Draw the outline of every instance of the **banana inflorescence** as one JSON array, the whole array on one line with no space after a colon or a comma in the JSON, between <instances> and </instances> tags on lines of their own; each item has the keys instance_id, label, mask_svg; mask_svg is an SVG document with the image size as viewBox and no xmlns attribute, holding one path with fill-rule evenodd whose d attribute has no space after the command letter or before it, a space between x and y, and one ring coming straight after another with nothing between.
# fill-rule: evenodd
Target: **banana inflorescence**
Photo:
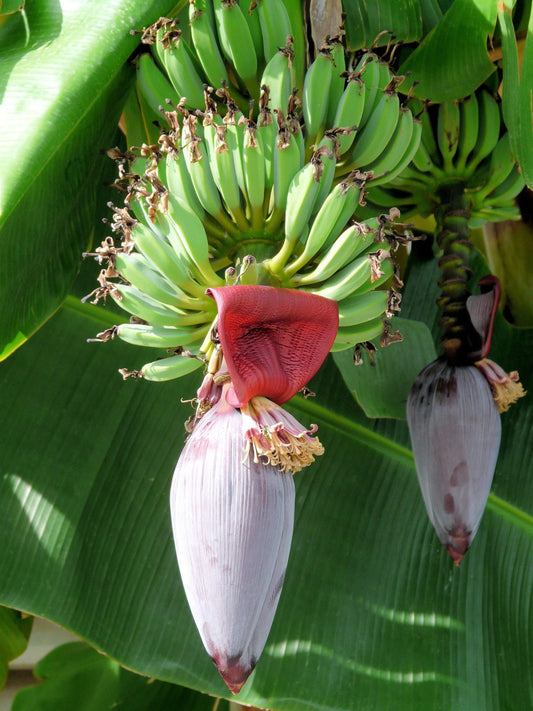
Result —
<instances>
[{"instance_id":1,"label":"banana inflorescence","mask_svg":"<svg viewBox=\"0 0 533 711\"><path fill-rule=\"evenodd\" d=\"M420 111L421 140L410 165L404 168L400 175L393 176L384 187L368 187L368 208L371 212L393 204L400 208L404 217L435 215L446 203L450 189L462 188L470 216L469 224L472 228L488 222L519 218L519 212L514 200L525 184L510 150L508 134L502 128L500 103L487 89L481 89L462 101L448 101L437 105L415 106L413 101L413 109Z\"/></svg>"},{"instance_id":2,"label":"banana inflorescence","mask_svg":"<svg viewBox=\"0 0 533 711\"><path fill-rule=\"evenodd\" d=\"M170 349L174 354L134 374L160 380L180 375L210 358L217 310L205 289L224 284L266 284L309 291L339 301L340 322L333 349L341 349L382 336L382 342L391 341L388 320L400 302L396 292L374 291L378 286L397 286L390 254L398 235L392 222L399 214L396 205L406 214L435 211L434 185L451 176L463 182L472 202L471 219L485 219L488 204L492 215L512 212L512 199L523 183L511 159L506 136L500 137L499 106L486 91L458 104L450 102L421 112L416 103L401 101L397 90L402 81L382 58L371 51L349 63L340 37L331 40L319 50L305 73L303 24L295 3L282 0L259 0L247 6L234 0L196 1L189 4L189 25L181 28L177 20L163 18L142 34L145 42L154 46L152 54L140 57L138 89L144 103L167 122L157 143L114 156L121 167L119 182L127 193L126 208L115 208L114 230L122 236L121 243L106 242L94 253L99 261L107 259L94 299L109 295L138 321L103 333L102 340L117 336L132 343ZM136 173L143 157L147 164L142 174Z\"/></svg>"}]
</instances>

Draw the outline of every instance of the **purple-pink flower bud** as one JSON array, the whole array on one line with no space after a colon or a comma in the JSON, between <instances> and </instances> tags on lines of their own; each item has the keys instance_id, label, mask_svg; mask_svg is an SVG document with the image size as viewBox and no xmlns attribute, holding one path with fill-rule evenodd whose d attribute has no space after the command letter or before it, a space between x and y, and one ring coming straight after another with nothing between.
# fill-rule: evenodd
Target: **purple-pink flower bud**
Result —
<instances>
[{"instance_id":1,"label":"purple-pink flower bud","mask_svg":"<svg viewBox=\"0 0 533 711\"><path fill-rule=\"evenodd\" d=\"M439 359L428 365L417 377L408 398L407 415L418 478L429 517L440 539L457 565L460 562L478 529L490 490L500 444L501 428L500 416L487 380L475 365L456 366Z\"/></svg>"},{"instance_id":2,"label":"purple-pink flower bud","mask_svg":"<svg viewBox=\"0 0 533 711\"><path fill-rule=\"evenodd\" d=\"M253 669L265 645L280 596L288 560L293 530L295 490L291 472L256 460L245 446L242 414L226 402L227 383L218 402L201 417L185 445L175 470L170 496L171 514L176 551L184 589L203 644L232 693L238 693Z\"/></svg>"}]
</instances>

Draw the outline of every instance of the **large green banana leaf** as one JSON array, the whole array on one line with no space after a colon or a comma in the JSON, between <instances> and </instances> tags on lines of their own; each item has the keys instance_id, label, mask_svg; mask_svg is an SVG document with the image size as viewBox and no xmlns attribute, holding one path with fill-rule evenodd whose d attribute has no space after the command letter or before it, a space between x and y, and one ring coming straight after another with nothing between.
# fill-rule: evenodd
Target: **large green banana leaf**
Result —
<instances>
[{"instance_id":1,"label":"large green banana leaf","mask_svg":"<svg viewBox=\"0 0 533 711\"><path fill-rule=\"evenodd\" d=\"M89 0L62 2L55 0L35 0L26 4L24 17L20 12L8 15L0 26L0 314L0 361L17 348L56 310L68 292L79 268L81 252L88 247L95 222L103 210L103 204L96 211L96 194L106 159L100 152L111 147L116 125L134 75L133 68L125 63L139 41L128 32L140 29L176 4L168 0Z\"/></svg>"},{"instance_id":2,"label":"large green banana leaf","mask_svg":"<svg viewBox=\"0 0 533 711\"><path fill-rule=\"evenodd\" d=\"M476 540L458 569L446 555L427 519L418 487L404 421L368 421L344 386L333 363L328 363L311 384L317 398L293 401L295 413L306 423L317 421L327 454L296 478L297 502L295 534L285 585L272 631L259 665L240 695L247 702L274 709L470 709L531 708L533 545L532 406L526 397L503 416L503 440L490 503ZM2 365L0 385L4 406L0 474L0 602L60 622L134 671L216 694L228 693L202 647L183 594L171 538L168 495L173 468L183 442L183 422L191 411L179 399L192 396L198 383L194 376L168 384L122 381L116 370L121 366L138 367L148 356L125 343L89 344L84 341L109 324L108 312L70 300L29 342ZM434 325L435 270L433 263L413 262L404 299L404 315ZM525 388L532 388L529 354L533 340L531 331L514 332L498 320L493 357L505 367L520 369Z\"/></svg>"}]
</instances>

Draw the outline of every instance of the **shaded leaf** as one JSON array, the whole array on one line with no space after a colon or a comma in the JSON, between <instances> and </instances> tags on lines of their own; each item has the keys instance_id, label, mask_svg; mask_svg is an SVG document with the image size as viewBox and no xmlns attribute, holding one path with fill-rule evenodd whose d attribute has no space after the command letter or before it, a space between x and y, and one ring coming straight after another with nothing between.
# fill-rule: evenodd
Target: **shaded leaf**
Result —
<instances>
[{"instance_id":1,"label":"shaded leaf","mask_svg":"<svg viewBox=\"0 0 533 711\"><path fill-rule=\"evenodd\" d=\"M386 46L390 40L392 32L396 42L411 42L419 39L422 35L422 19L418 0L375 0L365 3L353 2L343 2L343 9L346 15L345 28L347 45L349 49L354 50L371 47L375 41L377 46ZM387 33L378 39L378 35L383 32Z\"/></svg>"},{"instance_id":2,"label":"shaded leaf","mask_svg":"<svg viewBox=\"0 0 533 711\"><path fill-rule=\"evenodd\" d=\"M394 326L402 333L403 341L378 350L374 355L375 365L371 365L369 356L364 350L362 354L363 363L356 367L353 363L353 349L334 353L334 360L348 388L369 418L391 417L405 419L405 411L408 394L416 377L425 366L437 357L431 333L425 323L404 319L394 320Z\"/></svg>"},{"instance_id":3,"label":"shaded leaf","mask_svg":"<svg viewBox=\"0 0 533 711\"><path fill-rule=\"evenodd\" d=\"M64 2L39 0L26 11L31 38L28 43L22 21L15 26L9 21L0 30L2 71L0 77L0 273L0 360L22 344L57 308L74 281L82 250L88 246L94 221L95 193L105 159L98 153L109 146L134 71L124 64L139 40L128 33L128 29L138 29L169 8L169 2L154 0L150 3L126 2Z\"/></svg>"},{"instance_id":4,"label":"shaded leaf","mask_svg":"<svg viewBox=\"0 0 533 711\"><path fill-rule=\"evenodd\" d=\"M7 679L9 662L19 656L25 651L31 631L33 622L33 618L19 612L19 611L0 606L0 689L3 687Z\"/></svg>"},{"instance_id":5,"label":"shaded leaf","mask_svg":"<svg viewBox=\"0 0 533 711\"><path fill-rule=\"evenodd\" d=\"M140 676L122 668L118 663L82 642L74 642L62 645L53 650L36 665L34 675L44 683L24 689L16 695L11 711L92 711L111 709L129 711L168 711L181 708L191 711L213 711L217 700L181 687ZM217 706L218 711L228 711L227 703L223 702Z\"/></svg>"},{"instance_id":6,"label":"shaded leaf","mask_svg":"<svg viewBox=\"0 0 533 711\"><path fill-rule=\"evenodd\" d=\"M532 226L523 222L508 221L497 223L487 223L483 229L482 247L491 271L499 278L502 286L501 309L506 319L512 324L519 327L528 328L533 328L533 303L531 297L531 286L533 278L530 257L530 251L533 238Z\"/></svg>"},{"instance_id":7,"label":"shaded leaf","mask_svg":"<svg viewBox=\"0 0 533 711\"><path fill-rule=\"evenodd\" d=\"M503 65L502 104L504 118L508 129L513 154L519 164L523 176L528 186L533 188L533 29L533 11L530 10L529 26L520 71L519 64L519 54L512 17L512 7L514 3L502 2L498 4L498 16L502 39Z\"/></svg>"},{"instance_id":8,"label":"shaded leaf","mask_svg":"<svg viewBox=\"0 0 533 711\"><path fill-rule=\"evenodd\" d=\"M468 96L488 78L495 68L487 54L487 38L492 35L496 22L496 4L491 0L455 0L431 33L425 37L415 50L399 68L399 74L410 74L402 85L402 91L406 91L416 82L413 93L420 98L439 102L451 100Z\"/></svg>"}]
</instances>

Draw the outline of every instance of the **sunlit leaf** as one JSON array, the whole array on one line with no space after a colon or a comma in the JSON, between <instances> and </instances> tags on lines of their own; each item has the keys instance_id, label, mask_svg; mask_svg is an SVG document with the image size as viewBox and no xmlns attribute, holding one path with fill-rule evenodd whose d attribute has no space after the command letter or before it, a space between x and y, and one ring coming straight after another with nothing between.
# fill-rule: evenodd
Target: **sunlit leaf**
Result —
<instances>
[{"instance_id":1,"label":"sunlit leaf","mask_svg":"<svg viewBox=\"0 0 533 711\"><path fill-rule=\"evenodd\" d=\"M402 85L402 91L407 90L415 81L414 94L418 97L438 102L455 99L467 96L488 78L495 68L487 54L487 38L492 35L496 22L496 3L491 0L455 0L431 33L427 35L399 69L400 74L408 74L406 81Z\"/></svg>"},{"instance_id":2,"label":"sunlit leaf","mask_svg":"<svg viewBox=\"0 0 533 711\"><path fill-rule=\"evenodd\" d=\"M418 0L374 0L370 2L365 3L351 2L343 2L343 9L346 14L345 26L347 45L352 50L368 48L376 41L378 46L386 46L393 34L396 42L411 42L419 39L422 35L422 20ZM385 33L382 37L378 38L379 33Z\"/></svg>"},{"instance_id":3,"label":"sunlit leaf","mask_svg":"<svg viewBox=\"0 0 533 711\"><path fill-rule=\"evenodd\" d=\"M94 224L95 191L100 181L105 158L99 154L109 146L133 72L125 63L139 40L128 32L152 21L174 4L162 0L140 3L134 1L54 2L39 0L25 10L30 34L28 39L23 22L9 19L0 29L0 126L0 312L0 360L22 344L58 307L74 280L83 249L87 247Z\"/></svg>"}]
</instances>

